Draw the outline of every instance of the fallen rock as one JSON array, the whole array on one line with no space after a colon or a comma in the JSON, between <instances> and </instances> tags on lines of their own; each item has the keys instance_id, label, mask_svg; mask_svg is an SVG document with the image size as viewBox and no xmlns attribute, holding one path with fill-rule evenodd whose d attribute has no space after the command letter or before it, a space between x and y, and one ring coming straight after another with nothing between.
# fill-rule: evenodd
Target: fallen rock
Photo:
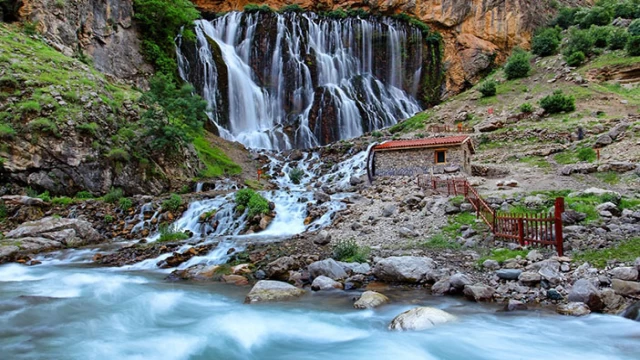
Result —
<instances>
[{"instance_id":1,"label":"fallen rock","mask_svg":"<svg viewBox=\"0 0 640 360\"><path fill-rule=\"evenodd\" d=\"M612 278L621 280L630 281L636 281L638 278L638 270L634 267L617 267L610 270L609 274Z\"/></svg>"},{"instance_id":2,"label":"fallen rock","mask_svg":"<svg viewBox=\"0 0 640 360\"><path fill-rule=\"evenodd\" d=\"M534 286L539 283L542 279L541 275L537 273L531 272L523 272L519 275L518 279L523 285L528 286Z\"/></svg>"},{"instance_id":3,"label":"fallen rock","mask_svg":"<svg viewBox=\"0 0 640 360\"><path fill-rule=\"evenodd\" d=\"M348 273L357 274L361 274L365 275L370 273L371 272L371 268L369 264L367 263L359 263L355 262L351 263L342 262L338 262L339 265L343 267L344 270Z\"/></svg>"},{"instance_id":4,"label":"fallen rock","mask_svg":"<svg viewBox=\"0 0 640 360\"><path fill-rule=\"evenodd\" d=\"M559 304L556 309L558 313L563 315L578 316L582 316L587 315L591 312L589 308L586 304L579 302L572 302L565 304Z\"/></svg>"},{"instance_id":5,"label":"fallen rock","mask_svg":"<svg viewBox=\"0 0 640 360\"><path fill-rule=\"evenodd\" d=\"M611 285L614 291L618 294L624 296L631 296L640 294L640 283L638 282L619 280L621 279L613 279Z\"/></svg>"},{"instance_id":6,"label":"fallen rock","mask_svg":"<svg viewBox=\"0 0 640 360\"><path fill-rule=\"evenodd\" d=\"M391 322L388 328L391 330L402 331L419 331L427 329L437 325L442 324L456 320L456 317L442 310L429 307L418 307L404 312L394 318Z\"/></svg>"},{"instance_id":7,"label":"fallen rock","mask_svg":"<svg viewBox=\"0 0 640 360\"><path fill-rule=\"evenodd\" d=\"M473 300L477 302L486 301L492 301L495 290L491 287L484 285L466 285L464 289L463 293L466 298Z\"/></svg>"},{"instance_id":8,"label":"fallen rock","mask_svg":"<svg viewBox=\"0 0 640 360\"><path fill-rule=\"evenodd\" d=\"M233 284L239 286L244 286L249 285L248 279L244 277L245 276L230 274L232 275L223 275L222 277L222 281L226 283Z\"/></svg>"},{"instance_id":9,"label":"fallen rock","mask_svg":"<svg viewBox=\"0 0 640 360\"><path fill-rule=\"evenodd\" d=\"M322 275L315 278L311 286L312 290L316 291L325 290L343 289L343 284L332 279L328 277Z\"/></svg>"},{"instance_id":10,"label":"fallen rock","mask_svg":"<svg viewBox=\"0 0 640 360\"><path fill-rule=\"evenodd\" d=\"M359 309L370 309L378 307L389 302L389 299L384 295L374 291L365 291L361 296L354 304L354 308Z\"/></svg>"},{"instance_id":11,"label":"fallen rock","mask_svg":"<svg viewBox=\"0 0 640 360\"><path fill-rule=\"evenodd\" d=\"M289 284L284 282L269 280L262 280L257 282L246 297L245 299L245 303L265 302L290 300L302 296L305 292L305 291Z\"/></svg>"},{"instance_id":12,"label":"fallen rock","mask_svg":"<svg viewBox=\"0 0 640 360\"><path fill-rule=\"evenodd\" d=\"M297 270L299 267L297 263L293 257L289 256L284 256L286 257L281 257L270 263L266 265L265 270L266 276L271 279L288 280L288 275L290 270Z\"/></svg>"},{"instance_id":13,"label":"fallen rock","mask_svg":"<svg viewBox=\"0 0 640 360\"><path fill-rule=\"evenodd\" d=\"M620 314L622 317L636 321L640 321L640 301L637 301L629 306Z\"/></svg>"},{"instance_id":14,"label":"fallen rock","mask_svg":"<svg viewBox=\"0 0 640 360\"><path fill-rule=\"evenodd\" d=\"M488 259L483 262L483 267L488 270L496 270L500 268L499 262L495 260Z\"/></svg>"},{"instance_id":15,"label":"fallen rock","mask_svg":"<svg viewBox=\"0 0 640 360\"><path fill-rule=\"evenodd\" d=\"M449 280L451 287L452 287L457 290L460 291L464 290L465 286L473 284L470 278L466 275L462 273L457 273L452 276L451 276Z\"/></svg>"},{"instance_id":16,"label":"fallen rock","mask_svg":"<svg viewBox=\"0 0 640 360\"><path fill-rule=\"evenodd\" d=\"M580 302L586 304L590 310L594 311L598 311L604 309L604 305L601 298L597 288L587 279L578 279L574 284L571 290L568 295L568 301L573 302Z\"/></svg>"},{"instance_id":17,"label":"fallen rock","mask_svg":"<svg viewBox=\"0 0 640 360\"><path fill-rule=\"evenodd\" d=\"M516 269L501 269L496 272L496 274L500 279L505 280L518 280L520 275L522 274L522 270Z\"/></svg>"},{"instance_id":18,"label":"fallen rock","mask_svg":"<svg viewBox=\"0 0 640 360\"><path fill-rule=\"evenodd\" d=\"M433 295L445 295L450 293L451 288L451 284L448 277L447 279L442 279L433 284L432 288L431 286L431 291Z\"/></svg>"},{"instance_id":19,"label":"fallen rock","mask_svg":"<svg viewBox=\"0 0 640 360\"><path fill-rule=\"evenodd\" d=\"M326 230L322 230L314 237L313 241L315 244L323 246L329 244L331 241L331 236Z\"/></svg>"},{"instance_id":20,"label":"fallen rock","mask_svg":"<svg viewBox=\"0 0 640 360\"><path fill-rule=\"evenodd\" d=\"M17 228L11 231L4 236L7 238L18 239L28 237L47 237L58 240L57 234L67 239L62 239L65 244L72 242L78 246L88 244L100 242L103 238L92 226L88 221L77 219L72 219L52 217L46 217L36 221L32 221L24 223ZM64 234L59 232L65 231Z\"/></svg>"},{"instance_id":21,"label":"fallen rock","mask_svg":"<svg viewBox=\"0 0 640 360\"><path fill-rule=\"evenodd\" d=\"M521 311L528 310L528 307L523 303L519 301L512 299L511 298L505 306L504 310L507 311Z\"/></svg>"},{"instance_id":22,"label":"fallen rock","mask_svg":"<svg viewBox=\"0 0 640 360\"><path fill-rule=\"evenodd\" d=\"M334 260L330 258L324 260L315 262L309 265L308 268L311 277L325 276L335 280L344 279L348 277L348 275L342 267Z\"/></svg>"},{"instance_id":23,"label":"fallen rock","mask_svg":"<svg viewBox=\"0 0 640 360\"><path fill-rule=\"evenodd\" d=\"M435 263L431 258L423 257L404 256L402 257L390 257L380 260L375 266L373 271L375 276L382 281L393 282L420 283L430 278L429 274L435 269Z\"/></svg>"}]
</instances>

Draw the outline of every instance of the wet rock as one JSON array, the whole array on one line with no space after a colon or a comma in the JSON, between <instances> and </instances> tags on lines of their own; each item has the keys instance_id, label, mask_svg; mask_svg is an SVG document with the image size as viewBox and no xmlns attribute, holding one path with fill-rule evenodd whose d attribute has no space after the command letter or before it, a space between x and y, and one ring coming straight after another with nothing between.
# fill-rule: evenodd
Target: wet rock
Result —
<instances>
[{"instance_id":1,"label":"wet rock","mask_svg":"<svg viewBox=\"0 0 640 360\"><path fill-rule=\"evenodd\" d=\"M437 325L442 324L456 320L456 317L442 310L429 307L418 307L404 312L394 318L391 322L388 328L391 330L402 331L419 331L427 329Z\"/></svg>"},{"instance_id":2,"label":"wet rock","mask_svg":"<svg viewBox=\"0 0 640 360\"><path fill-rule=\"evenodd\" d=\"M223 275L222 277L222 281L226 283L233 284L239 286L244 286L249 285L248 279L243 276L230 274L232 275Z\"/></svg>"},{"instance_id":3,"label":"wet rock","mask_svg":"<svg viewBox=\"0 0 640 360\"><path fill-rule=\"evenodd\" d=\"M309 265L308 268L311 277L315 278L322 275L330 278L335 280L344 279L348 277L348 275L342 267L333 259L329 258L324 260L315 262Z\"/></svg>"},{"instance_id":4,"label":"wet rock","mask_svg":"<svg viewBox=\"0 0 640 360\"><path fill-rule=\"evenodd\" d=\"M615 293L613 289L608 288L604 289L600 292L601 298L604 304L605 310L608 313L618 313L625 305L625 299L621 296Z\"/></svg>"},{"instance_id":5,"label":"wet rock","mask_svg":"<svg viewBox=\"0 0 640 360\"><path fill-rule=\"evenodd\" d=\"M636 321L640 321L640 301L637 301L626 308L620 315L621 316L628 319Z\"/></svg>"},{"instance_id":6,"label":"wet rock","mask_svg":"<svg viewBox=\"0 0 640 360\"><path fill-rule=\"evenodd\" d=\"M522 270L516 269L501 269L496 272L496 274L500 279L505 280L518 280L520 275L522 274Z\"/></svg>"},{"instance_id":7,"label":"wet rock","mask_svg":"<svg viewBox=\"0 0 640 360\"><path fill-rule=\"evenodd\" d=\"M365 180L361 177L357 176L353 175L355 176L351 176L349 182L351 186L356 186L361 184L365 182Z\"/></svg>"},{"instance_id":8,"label":"wet rock","mask_svg":"<svg viewBox=\"0 0 640 360\"><path fill-rule=\"evenodd\" d=\"M247 303L281 301L290 300L301 296L305 294L305 291L289 284L284 282L269 280L262 280L257 282L246 297L244 302Z\"/></svg>"},{"instance_id":9,"label":"wet rock","mask_svg":"<svg viewBox=\"0 0 640 360\"><path fill-rule=\"evenodd\" d=\"M556 309L558 313L563 315L578 316L582 316L587 315L591 312L589 308L586 304L579 302L572 302L565 304L559 304Z\"/></svg>"},{"instance_id":10,"label":"wet rock","mask_svg":"<svg viewBox=\"0 0 640 360\"><path fill-rule=\"evenodd\" d=\"M612 278L621 280L630 281L634 281L638 279L638 270L634 267L617 267L610 270L609 274Z\"/></svg>"},{"instance_id":11,"label":"wet rock","mask_svg":"<svg viewBox=\"0 0 640 360\"><path fill-rule=\"evenodd\" d=\"M290 270L295 270L299 269L299 265L293 257L289 256L285 256L277 259L274 261L266 265L265 270L266 276L271 279L288 280L288 275Z\"/></svg>"},{"instance_id":12,"label":"wet rock","mask_svg":"<svg viewBox=\"0 0 640 360\"><path fill-rule=\"evenodd\" d=\"M640 282L627 281L616 279L612 279L612 289L618 294L624 296L629 296L640 295Z\"/></svg>"},{"instance_id":13,"label":"wet rock","mask_svg":"<svg viewBox=\"0 0 640 360\"><path fill-rule=\"evenodd\" d=\"M470 278L466 275L462 273L457 273L452 276L451 276L449 280L451 287L452 287L456 290L460 291L464 290L465 286L473 284Z\"/></svg>"},{"instance_id":14,"label":"wet rock","mask_svg":"<svg viewBox=\"0 0 640 360\"><path fill-rule=\"evenodd\" d=\"M174 280L179 279L185 280L202 281L206 281L211 280L220 268L220 265L209 265L199 264L201 265L196 265L183 270L176 270L171 274L169 278Z\"/></svg>"},{"instance_id":15,"label":"wet rock","mask_svg":"<svg viewBox=\"0 0 640 360\"><path fill-rule=\"evenodd\" d=\"M547 290L547 298L550 300L558 301L564 299L562 295L555 289L551 289Z\"/></svg>"},{"instance_id":16,"label":"wet rock","mask_svg":"<svg viewBox=\"0 0 640 360\"><path fill-rule=\"evenodd\" d=\"M466 285L464 289L463 293L466 298L473 300L477 302L488 301L492 301L495 290L491 287L484 285Z\"/></svg>"},{"instance_id":17,"label":"wet rock","mask_svg":"<svg viewBox=\"0 0 640 360\"><path fill-rule=\"evenodd\" d=\"M304 158L304 154L301 150L297 149L294 149L289 156L289 159L292 161L299 161L303 159Z\"/></svg>"},{"instance_id":18,"label":"wet rock","mask_svg":"<svg viewBox=\"0 0 640 360\"><path fill-rule=\"evenodd\" d=\"M330 202L331 200L330 196L323 192L319 191L314 193L314 197L319 205L320 204L327 202Z\"/></svg>"},{"instance_id":19,"label":"wet rock","mask_svg":"<svg viewBox=\"0 0 640 360\"><path fill-rule=\"evenodd\" d=\"M52 217L47 217L40 220L27 222L6 234L6 238L18 239L26 237L39 237L61 239L55 235L62 231L67 231L61 236L66 238L65 243L72 240L79 245L95 243L100 242L103 238L92 226L92 224L87 221L76 219L71 219Z\"/></svg>"},{"instance_id":20,"label":"wet rock","mask_svg":"<svg viewBox=\"0 0 640 360\"><path fill-rule=\"evenodd\" d=\"M403 256L401 257L391 257L380 260L374 267L374 274L378 279L389 282L396 282L417 283L428 280L429 275L435 268L435 263L431 258L423 257Z\"/></svg>"},{"instance_id":21,"label":"wet rock","mask_svg":"<svg viewBox=\"0 0 640 360\"><path fill-rule=\"evenodd\" d=\"M449 293L451 289L451 284L448 277L447 279L442 279L433 284L432 288L431 286L431 291L433 295L444 295L449 294Z\"/></svg>"},{"instance_id":22,"label":"wet rock","mask_svg":"<svg viewBox=\"0 0 640 360\"><path fill-rule=\"evenodd\" d=\"M500 268L498 261L489 259L483 262L483 267L488 270L496 270Z\"/></svg>"},{"instance_id":23,"label":"wet rock","mask_svg":"<svg viewBox=\"0 0 640 360\"><path fill-rule=\"evenodd\" d=\"M371 272L371 268L369 264L367 263L361 263L353 262L355 263L338 262L339 265L343 267L343 268L347 273L358 274L363 274L365 275L370 273Z\"/></svg>"},{"instance_id":24,"label":"wet rock","mask_svg":"<svg viewBox=\"0 0 640 360\"><path fill-rule=\"evenodd\" d=\"M322 275L315 278L311 286L312 290L316 291L327 290L343 289L343 284L332 279L328 277Z\"/></svg>"},{"instance_id":25,"label":"wet rock","mask_svg":"<svg viewBox=\"0 0 640 360\"><path fill-rule=\"evenodd\" d=\"M523 311L528 310L528 308L525 304L521 302L516 300L510 299L508 303L507 305L506 303L504 310L507 311Z\"/></svg>"},{"instance_id":26,"label":"wet rock","mask_svg":"<svg viewBox=\"0 0 640 360\"><path fill-rule=\"evenodd\" d=\"M604 309L604 305L601 298L597 288L587 279L578 279L574 284L571 290L568 295L568 301L573 302L580 302L586 304L590 310L594 311L598 311Z\"/></svg>"},{"instance_id":27,"label":"wet rock","mask_svg":"<svg viewBox=\"0 0 640 360\"><path fill-rule=\"evenodd\" d=\"M354 308L359 309L370 309L378 307L389 302L389 299L384 295L374 291L365 291L361 296L354 304Z\"/></svg>"}]
</instances>

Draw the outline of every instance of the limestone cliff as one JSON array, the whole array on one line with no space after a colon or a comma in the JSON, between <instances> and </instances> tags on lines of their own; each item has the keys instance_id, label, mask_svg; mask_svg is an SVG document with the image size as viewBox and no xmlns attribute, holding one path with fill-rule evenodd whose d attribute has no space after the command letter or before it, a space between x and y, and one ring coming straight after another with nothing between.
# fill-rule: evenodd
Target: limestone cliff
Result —
<instances>
[{"instance_id":1,"label":"limestone cliff","mask_svg":"<svg viewBox=\"0 0 640 360\"><path fill-rule=\"evenodd\" d=\"M192 0L202 12L216 12L240 10L248 3L264 3L276 9L291 4L296 4L306 9L323 11L341 8L363 9L384 14L406 13L416 17L441 32L445 42L445 61L447 65L446 96L459 92L469 85L478 81L486 71L490 69L494 62L501 63L514 46L528 47L533 32L537 25L541 25L552 11L550 1L536 0L350 0L341 2L330 0L270 0L266 1L244 0ZM574 5L590 1L566 0L559 2Z\"/></svg>"},{"instance_id":2,"label":"limestone cliff","mask_svg":"<svg viewBox=\"0 0 640 360\"><path fill-rule=\"evenodd\" d=\"M124 80L139 86L145 84L145 79L153 70L150 65L146 64L140 50L140 39L133 23L133 0L81 0L67 1L45 0L22 0L22 5L19 10L21 19L35 23L39 30L52 46L68 56L83 54L91 56L95 68L109 76Z\"/></svg>"}]
</instances>

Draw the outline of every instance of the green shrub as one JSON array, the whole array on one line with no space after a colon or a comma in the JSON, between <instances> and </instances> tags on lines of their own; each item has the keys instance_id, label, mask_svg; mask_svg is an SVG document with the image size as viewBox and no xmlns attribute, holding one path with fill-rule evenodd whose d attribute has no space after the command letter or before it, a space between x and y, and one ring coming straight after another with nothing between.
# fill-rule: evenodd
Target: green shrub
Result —
<instances>
[{"instance_id":1,"label":"green shrub","mask_svg":"<svg viewBox=\"0 0 640 360\"><path fill-rule=\"evenodd\" d=\"M167 199L162 202L162 209L166 211L177 211L181 206L183 201L180 195L174 193Z\"/></svg>"},{"instance_id":2,"label":"green shrub","mask_svg":"<svg viewBox=\"0 0 640 360\"><path fill-rule=\"evenodd\" d=\"M371 135L376 138L379 138L383 136L382 132L378 131L373 131Z\"/></svg>"},{"instance_id":3,"label":"green shrub","mask_svg":"<svg viewBox=\"0 0 640 360\"><path fill-rule=\"evenodd\" d=\"M631 37L632 36L640 36L640 19L637 19L633 20L627 29L627 30Z\"/></svg>"},{"instance_id":4,"label":"green shrub","mask_svg":"<svg viewBox=\"0 0 640 360\"><path fill-rule=\"evenodd\" d=\"M556 17L551 23L552 26L558 26L563 29L567 29L575 23L575 16L578 10L577 8L572 8L565 7L561 8Z\"/></svg>"},{"instance_id":5,"label":"green shrub","mask_svg":"<svg viewBox=\"0 0 640 360\"><path fill-rule=\"evenodd\" d=\"M428 249L436 250L449 249L461 249L462 245L450 239L449 237L442 233L439 233L429 237L426 241L425 241L420 244L420 248L421 247Z\"/></svg>"},{"instance_id":6,"label":"green shrub","mask_svg":"<svg viewBox=\"0 0 640 360\"><path fill-rule=\"evenodd\" d=\"M344 19L348 17L348 16L347 12L340 8L338 8L338 9L324 13L324 15L330 18L335 19Z\"/></svg>"},{"instance_id":7,"label":"green shrub","mask_svg":"<svg viewBox=\"0 0 640 360\"><path fill-rule=\"evenodd\" d=\"M614 28L609 34L607 42L609 49L614 50L624 49L629 38L630 37L627 31L623 28Z\"/></svg>"},{"instance_id":8,"label":"green shrub","mask_svg":"<svg viewBox=\"0 0 640 360\"><path fill-rule=\"evenodd\" d=\"M629 1L619 1L612 5L613 11L613 18L634 19L640 15L640 4L636 1L633 0Z\"/></svg>"},{"instance_id":9,"label":"green shrub","mask_svg":"<svg viewBox=\"0 0 640 360\"><path fill-rule=\"evenodd\" d=\"M300 184L301 181L303 176L304 176L304 172L302 169L298 168L293 168L289 173L289 177L293 184Z\"/></svg>"},{"instance_id":10,"label":"green shrub","mask_svg":"<svg viewBox=\"0 0 640 360\"><path fill-rule=\"evenodd\" d=\"M59 135L57 125L45 118L38 118L27 123L29 127L32 131L36 131L41 133L45 133L57 136Z\"/></svg>"},{"instance_id":11,"label":"green shrub","mask_svg":"<svg viewBox=\"0 0 640 360\"><path fill-rule=\"evenodd\" d=\"M304 12L304 9L297 4L292 4L282 7L279 11L280 13L291 12L295 12L299 13L300 12Z\"/></svg>"},{"instance_id":12,"label":"green shrub","mask_svg":"<svg viewBox=\"0 0 640 360\"><path fill-rule=\"evenodd\" d=\"M79 132L85 135L89 135L95 137L97 134L98 129L98 125L94 122L89 122L91 123L85 123L77 125L76 128Z\"/></svg>"},{"instance_id":13,"label":"green shrub","mask_svg":"<svg viewBox=\"0 0 640 360\"><path fill-rule=\"evenodd\" d=\"M123 197L118 200L118 206L122 211L126 211L132 207L133 205L133 203L131 199Z\"/></svg>"},{"instance_id":14,"label":"green shrub","mask_svg":"<svg viewBox=\"0 0 640 360\"><path fill-rule=\"evenodd\" d=\"M566 57L566 61L569 66L576 67L582 64L586 59L586 57L584 53L580 51L578 51Z\"/></svg>"},{"instance_id":15,"label":"green shrub","mask_svg":"<svg viewBox=\"0 0 640 360\"><path fill-rule=\"evenodd\" d=\"M516 48L505 64L504 71L506 76L509 80L527 77L531 69L530 61L530 57L528 53L521 49Z\"/></svg>"},{"instance_id":16,"label":"green shrub","mask_svg":"<svg viewBox=\"0 0 640 360\"><path fill-rule=\"evenodd\" d=\"M51 197L49 191L45 191L37 196L37 197L46 202L51 202Z\"/></svg>"},{"instance_id":17,"label":"green shrub","mask_svg":"<svg viewBox=\"0 0 640 360\"><path fill-rule=\"evenodd\" d=\"M268 201L261 195L255 192L251 197L247 206L249 210L248 217L252 218L257 215L264 214L269 214L270 210Z\"/></svg>"},{"instance_id":18,"label":"green shrub","mask_svg":"<svg viewBox=\"0 0 640 360\"><path fill-rule=\"evenodd\" d=\"M108 159L115 162L127 162L130 160L130 156L128 152L126 150L119 148L114 148L116 149L112 149L105 155L107 159Z\"/></svg>"},{"instance_id":19,"label":"green shrub","mask_svg":"<svg viewBox=\"0 0 640 360\"><path fill-rule=\"evenodd\" d=\"M627 54L630 56L640 56L640 36L631 36L628 40L626 47Z\"/></svg>"},{"instance_id":20,"label":"green shrub","mask_svg":"<svg viewBox=\"0 0 640 360\"><path fill-rule=\"evenodd\" d=\"M124 195L122 189L116 188L111 188L111 189L103 198L104 201L108 203L114 204L120 200L123 196Z\"/></svg>"},{"instance_id":21,"label":"green shrub","mask_svg":"<svg viewBox=\"0 0 640 360\"><path fill-rule=\"evenodd\" d=\"M252 3L250 3L245 6L243 10L247 13L266 12L273 12L274 10L270 7L267 5L259 5Z\"/></svg>"},{"instance_id":22,"label":"green shrub","mask_svg":"<svg viewBox=\"0 0 640 360\"><path fill-rule=\"evenodd\" d=\"M169 225L164 224L159 227L160 238L156 241L160 242L164 242L184 240L189 239L189 237L186 233L178 231L174 225L169 226Z\"/></svg>"},{"instance_id":23,"label":"green shrub","mask_svg":"<svg viewBox=\"0 0 640 360\"><path fill-rule=\"evenodd\" d=\"M4 221L8 215L8 210L3 200L0 199L0 222Z\"/></svg>"},{"instance_id":24,"label":"green shrub","mask_svg":"<svg viewBox=\"0 0 640 360\"><path fill-rule=\"evenodd\" d=\"M244 188L236 192L235 197L235 202L237 206L247 206L251 197L255 192L255 191L249 188Z\"/></svg>"},{"instance_id":25,"label":"green shrub","mask_svg":"<svg viewBox=\"0 0 640 360\"><path fill-rule=\"evenodd\" d=\"M79 191L75 196L76 198L81 199L90 199L94 198L93 194L87 191Z\"/></svg>"},{"instance_id":26,"label":"green shrub","mask_svg":"<svg viewBox=\"0 0 640 360\"><path fill-rule=\"evenodd\" d=\"M37 27L37 22L25 21L22 23L24 33L27 35L32 36L38 34Z\"/></svg>"},{"instance_id":27,"label":"green shrub","mask_svg":"<svg viewBox=\"0 0 640 360\"><path fill-rule=\"evenodd\" d=\"M541 56L547 56L555 54L557 50L560 43L560 35L558 31L554 28L546 28L535 35L532 40L532 53Z\"/></svg>"},{"instance_id":28,"label":"green shrub","mask_svg":"<svg viewBox=\"0 0 640 360\"><path fill-rule=\"evenodd\" d=\"M66 197L56 197L52 199L52 204L55 205L67 206L73 203L74 200L72 198Z\"/></svg>"},{"instance_id":29,"label":"green shrub","mask_svg":"<svg viewBox=\"0 0 640 360\"><path fill-rule=\"evenodd\" d=\"M523 103L520 107L520 111L523 113L532 113L534 110L534 108L532 104L528 103Z\"/></svg>"},{"instance_id":30,"label":"green shrub","mask_svg":"<svg viewBox=\"0 0 640 360\"><path fill-rule=\"evenodd\" d=\"M497 87L496 82L492 80L488 80L484 82L478 87L478 90L482 95L484 97L496 96Z\"/></svg>"},{"instance_id":31,"label":"green shrub","mask_svg":"<svg viewBox=\"0 0 640 360\"><path fill-rule=\"evenodd\" d=\"M0 124L0 139L5 140L9 140L13 138L16 134L16 131L8 124Z\"/></svg>"},{"instance_id":32,"label":"green shrub","mask_svg":"<svg viewBox=\"0 0 640 360\"><path fill-rule=\"evenodd\" d=\"M107 214L106 216L105 214L103 221L104 219L104 222L108 224L113 222L114 221L114 217L111 215Z\"/></svg>"},{"instance_id":33,"label":"green shrub","mask_svg":"<svg viewBox=\"0 0 640 360\"><path fill-rule=\"evenodd\" d=\"M32 100L28 100L30 101L26 101L19 104L18 107L22 113L40 113L41 109L40 103L38 101Z\"/></svg>"},{"instance_id":34,"label":"green shrub","mask_svg":"<svg viewBox=\"0 0 640 360\"><path fill-rule=\"evenodd\" d=\"M581 161L592 162L596 160L597 156L596 151L593 149L589 147L583 147L577 151L577 158Z\"/></svg>"},{"instance_id":35,"label":"green shrub","mask_svg":"<svg viewBox=\"0 0 640 360\"><path fill-rule=\"evenodd\" d=\"M610 24L613 19L613 12L606 8L599 6L595 6L591 8L583 8L578 11L575 15L575 23L579 25L581 28L586 29L590 28L592 25L596 25L605 26Z\"/></svg>"},{"instance_id":36,"label":"green shrub","mask_svg":"<svg viewBox=\"0 0 640 360\"><path fill-rule=\"evenodd\" d=\"M570 112L575 110L575 100L573 96L564 95L561 90L556 90L553 94L545 97L540 101L540 106L544 109L546 113L551 114L563 112Z\"/></svg>"},{"instance_id":37,"label":"green shrub","mask_svg":"<svg viewBox=\"0 0 640 360\"><path fill-rule=\"evenodd\" d=\"M351 262L366 263L370 253L370 248L366 247L359 246L354 239L349 239L347 240L339 240L333 247L333 255L334 259L338 261Z\"/></svg>"},{"instance_id":38,"label":"green shrub","mask_svg":"<svg viewBox=\"0 0 640 360\"><path fill-rule=\"evenodd\" d=\"M577 52L581 52L585 55L590 55L595 42L589 30L583 30L572 28L569 32L567 43L564 48L563 54L566 59L573 54Z\"/></svg>"},{"instance_id":39,"label":"green shrub","mask_svg":"<svg viewBox=\"0 0 640 360\"><path fill-rule=\"evenodd\" d=\"M608 40L614 28L611 26L594 26L589 29L590 35L594 40L594 46L600 48L606 48L608 44Z\"/></svg>"}]
</instances>

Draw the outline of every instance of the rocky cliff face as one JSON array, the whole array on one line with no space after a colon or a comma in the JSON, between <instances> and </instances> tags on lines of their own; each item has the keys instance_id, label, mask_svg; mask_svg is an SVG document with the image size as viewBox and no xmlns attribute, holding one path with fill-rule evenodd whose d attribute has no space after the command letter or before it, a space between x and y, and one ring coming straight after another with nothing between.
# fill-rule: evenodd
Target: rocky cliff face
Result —
<instances>
[{"instance_id":1,"label":"rocky cliff face","mask_svg":"<svg viewBox=\"0 0 640 360\"><path fill-rule=\"evenodd\" d=\"M133 0L82 0L66 1L44 0L22 0L22 5L19 10L20 17L24 20L36 23L38 29L49 42L54 47L68 56L81 54L91 55L95 68L109 76L124 80L144 88L145 79L153 70L151 66L146 64L141 54L139 36L133 24Z\"/></svg>"},{"instance_id":2,"label":"rocky cliff face","mask_svg":"<svg viewBox=\"0 0 640 360\"><path fill-rule=\"evenodd\" d=\"M442 33L445 43L445 61L447 65L446 96L459 92L469 85L478 81L493 64L502 62L514 46L528 47L534 29L543 22L552 10L549 1L533 0L364 0L335 1L331 0L270 0L266 1L244 0L192 0L202 12L217 12L235 10L240 10L248 3L263 3L277 9L290 4L297 4L306 9L324 11L339 8L365 9L384 14L407 13L420 19ZM559 2L573 5L590 1L567 0Z\"/></svg>"}]
</instances>

